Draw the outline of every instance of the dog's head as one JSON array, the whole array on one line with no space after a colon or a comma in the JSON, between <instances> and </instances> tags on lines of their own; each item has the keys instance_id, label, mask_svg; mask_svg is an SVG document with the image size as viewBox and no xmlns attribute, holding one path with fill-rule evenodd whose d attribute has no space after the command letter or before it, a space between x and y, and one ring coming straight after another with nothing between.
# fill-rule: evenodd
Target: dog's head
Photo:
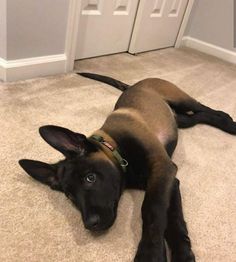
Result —
<instances>
[{"instance_id":1,"label":"dog's head","mask_svg":"<svg viewBox=\"0 0 236 262\"><path fill-rule=\"evenodd\" d=\"M86 228L92 231L99 231L107 229L114 223L116 216L118 202L121 194L123 183L122 176L119 169L107 155L83 135L61 127L53 126L45 126L40 128L40 134L47 143L64 154L65 159L55 164L49 164L38 161L22 159L18 162L24 170L32 177L56 190L64 192L67 196L81 212L84 224Z\"/></svg>"}]
</instances>

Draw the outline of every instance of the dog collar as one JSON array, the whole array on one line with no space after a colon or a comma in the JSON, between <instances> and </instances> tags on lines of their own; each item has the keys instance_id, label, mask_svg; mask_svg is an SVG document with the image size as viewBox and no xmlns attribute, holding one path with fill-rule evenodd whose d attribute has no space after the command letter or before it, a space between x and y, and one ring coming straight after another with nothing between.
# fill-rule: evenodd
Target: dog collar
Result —
<instances>
[{"instance_id":1,"label":"dog collar","mask_svg":"<svg viewBox=\"0 0 236 262\"><path fill-rule=\"evenodd\" d=\"M111 151L113 156L117 161L121 167L124 173L125 172L127 171L128 161L122 157L118 149L113 147L109 142L105 141L103 137L98 135L93 135L89 138L98 142L107 148Z\"/></svg>"}]
</instances>

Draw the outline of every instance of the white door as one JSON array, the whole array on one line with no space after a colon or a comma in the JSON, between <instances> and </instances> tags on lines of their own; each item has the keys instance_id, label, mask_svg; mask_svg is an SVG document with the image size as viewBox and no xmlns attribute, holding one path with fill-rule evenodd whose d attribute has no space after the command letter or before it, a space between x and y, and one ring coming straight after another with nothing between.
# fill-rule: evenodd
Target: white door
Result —
<instances>
[{"instance_id":1,"label":"white door","mask_svg":"<svg viewBox=\"0 0 236 262\"><path fill-rule=\"evenodd\" d=\"M137 14L134 28L129 49L129 53L137 53L157 49L169 47L174 46L183 18L188 2L188 0L140 0L140 2Z\"/></svg>"},{"instance_id":2,"label":"white door","mask_svg":"<svg viewBox=\"0 0 236 262\"><path fill-rule=\"evenodd\" d=\"M77 40L76 59L79 59L104 55L128 51L129 45L138 4L139 0L81 0L81 10Z\"/></svg>"}]
</instances>

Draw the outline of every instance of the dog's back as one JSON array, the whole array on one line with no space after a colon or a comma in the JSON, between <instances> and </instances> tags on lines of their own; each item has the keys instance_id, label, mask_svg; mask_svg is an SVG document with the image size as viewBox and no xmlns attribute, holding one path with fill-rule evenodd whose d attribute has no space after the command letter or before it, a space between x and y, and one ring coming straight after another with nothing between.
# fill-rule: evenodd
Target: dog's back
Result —
<instances>
[{"instance_id":1,"label":"dog's back","mask_svg":"<svg viewBox=\"0 0 236 262\"><path fill-rule=\"evenodd\" d=\"M124 92L122 94L115 105L115 109L111 116L119 114L120 122L119 128L123 127L124 128L128 126L130 127L133 126L132 130L137 129L141 130L142 128L145 133L149 133L149 137L157 137L161 144L165 146L171 141L177 140L177 127L175 119L174 114L167 102L159 91L158 87L164 87L168 88L168 82L160 79L145 79L132 86ZM140 137L144 137L145 134L139 134ZM110 121L110 118L107 119Z\"/></svg>"}]
</instances>

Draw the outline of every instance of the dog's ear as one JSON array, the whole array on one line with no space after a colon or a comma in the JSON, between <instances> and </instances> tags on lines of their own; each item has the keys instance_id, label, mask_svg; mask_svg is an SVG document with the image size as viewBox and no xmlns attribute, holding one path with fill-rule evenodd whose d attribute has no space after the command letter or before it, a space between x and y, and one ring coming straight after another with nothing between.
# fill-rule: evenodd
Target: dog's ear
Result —
<instances>
[{"instance_id":1,"label":"dog's ear","mask_svg":"<svg viewBox=\"0 0 236 262\"><path fill-rule=\"evenodd\" d=\"M32 177L37 180L44 184L45 184L51 187L51 189L56 190L63 191L58 179L57 174L57 169L55 165L51 165L43 162L32 160L23 159L19 161L20 166Z\"/></svg>"},{"instance_id":2,"label":"dog's ear","mask_svg":"<svg viewBox=\"0 0 236 262\"><path fill-rule=\"evenodd\" d=\"M42 138L49 144L56 149L62 153L67 157L70 157L76 153L76 154L81 156L85 153L87 140L85 135L77 133L74 132L68 129L62 127L50 125L46 125L48 126L44 126L40 127L39 132Z\"/></svg>"}]
</instances>

